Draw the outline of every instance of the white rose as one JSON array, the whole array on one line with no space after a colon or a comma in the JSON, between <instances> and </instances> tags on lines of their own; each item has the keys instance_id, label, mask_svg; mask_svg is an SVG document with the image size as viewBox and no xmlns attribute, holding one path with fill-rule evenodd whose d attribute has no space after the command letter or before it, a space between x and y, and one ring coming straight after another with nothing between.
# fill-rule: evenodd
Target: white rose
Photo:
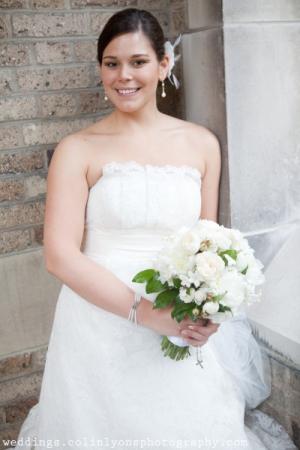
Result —
<instances>
[{"instance_id":1,"label":"white rose","mask_svg":"<svg viewBox=\"0 0 300 450\"><path fill-rule=\"evenodd\" d=\"M184 235L181 239L180 243L183 249L184 250L191 254L195 254L199 249L201 241L199 236L196 232L192 230L188 232L184 234Z\"/></svg>"},{"instance_id":2,"label":"white rose","mask_svg":"<svg viewBox=\"0 0 300 450\"><path fill-rule=\"evenodd\" d=\"M202 279L206 280L210 280L220 276L223 271L225 267L225 264L221 257L220 258L217 254L206 251L195 256L195 261L198 273Z\"/></svg>"},{"instance_id":3,"label":"white rose","mask_svg":"<svg viewBox=\"0 0 300 450\"><path fill-rule=\"evenodd\" d=\"M241 272L248 266L249 266L250 262L252 259L250 255L244 252L239 252L236 260L237 269Z\"/></svg>"},{"instance_id":4,"label":"white rose","mask_svg":"<svg viewBox=\"0 0 300 450\"><path fill-rule=\"evenodd\" d=\"M208 314L215 314L219 309L219 304L217 302L209 301L205 303L202 308L203 311Z\"/></svg>"}]
</instances>

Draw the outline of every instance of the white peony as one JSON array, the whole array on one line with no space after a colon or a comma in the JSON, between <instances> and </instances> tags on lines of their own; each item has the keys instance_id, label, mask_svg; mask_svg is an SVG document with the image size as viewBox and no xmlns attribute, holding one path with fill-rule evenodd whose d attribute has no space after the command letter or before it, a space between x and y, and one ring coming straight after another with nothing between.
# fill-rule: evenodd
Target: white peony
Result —
<instances>
[{"instance_id":1,"label":"white peony","mask_svg":"<svg viewBox=\"0 0 300 450\"><path fill-rule=\"evenodd\" d=\"M174 249L176 250L172 253L171 258L172 265L175 269L176 273L185 273L191 269L193 264L193 261L189 259L191 258L185 252L180 249Z\"/></svg>"},{"instance_id":2,"label":"white peony","mask_svg":"<svg viewBox=\"0 0 300 450\"><path fill-rule=\"evenodd\" d=\"M239 273L234 271L230 272L228 271L223 274L217 282L219 290L224 293L226 292L225 296L220 300L220 303L226 306L233 308L238 306L245 300L246 294L246 289L245 285L244 276Z\"/></svg>"},{"instance_id":3,"label":"white peony","mask_svg":"<svg viewBox=\"0 0 300 450\"><path fill-rule=\"evenodd\" d=\"M190 254L194 254L199 250L201 241L200 236L195 231L191 230L191 231L185 233L181 239L180 242L181 245L183 250L188 252Z\"/></svg>"},{"instance_id":4,"label":"white peony","mask_svg":"<svg viewBox=\"0 0 300 450\"><path fill-rule=\"evenodd\" d=\"M217 251L219 249L229 249L231 246L231 242L229 238L226 235L221 227L220 228L217 232L211 233L211 238L214 242L215 246L215 251Z\"/></svg>"},{"instance_id":5,"label":"white peony","mask_svg":"<svg viewBox=\"0 0 300 450\"><path fill-rule=\"evenodd\" d=\"M248 241L247 240L239 230L235 229L228 228L224 228L224 232L229 239L230 239L231 243L230 247L235 250L239 251L243 251L252 253L253 251L249 245Z\"/></svg>"},{"instance_id":6,"label":"white peony","mask_svg":"<svg viewBox=\"0 0 300 450\"><path fill-rule=\"evenodd\" d=\"M264 283L265 279L265 275L261 272L261 268L262 264L258 261L257 260L251 264L248 268L245 277L248 283L255 285L259 285Z\"/></svg>"},{"instance_id":7,"label":"white peony","mask_svg":"<svg viewBox=\"0 0 300 450\"><path fill-rule=\"evenodd\" d=\"M225 268L225 264L221 257L214 253L206 251L195 256L195 261L197 270L201 278L205 281L213 280L217 277L219 277Z\"/></svg>"},{"instance_id":8,"label":"white peony","mask_svg":"<svg viewBox=\"0 0 300 450\"><path fill-rule=\"evenodd\" d=\"M160 257L153 261L153 269L158 271L160 275L159 276L160 279L162 283L166 282L166 281L171 283L173 275L175 275L174 270L174 269L170 263L170 258L165 255L160 255Z\"/></svg>"}]
</instances>

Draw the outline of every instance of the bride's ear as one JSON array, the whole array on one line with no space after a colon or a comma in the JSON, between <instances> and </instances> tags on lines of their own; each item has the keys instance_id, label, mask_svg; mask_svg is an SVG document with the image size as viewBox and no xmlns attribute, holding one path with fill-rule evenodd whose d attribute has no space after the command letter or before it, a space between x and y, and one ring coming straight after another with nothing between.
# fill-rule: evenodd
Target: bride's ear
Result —
<instances>
[{"instance_id":1,"label":"bride's ear","mask_svg":"<svg viewBox=\"0 0 300 450\"><path fill-rule=\"evenodd\" d=\"M159 64L160 66L160 74L159 72L160 77L166 78L166 75L167 77L170 62L170 58L166 53L163 58L160 62Z\"/></svg>"}]
</instances>

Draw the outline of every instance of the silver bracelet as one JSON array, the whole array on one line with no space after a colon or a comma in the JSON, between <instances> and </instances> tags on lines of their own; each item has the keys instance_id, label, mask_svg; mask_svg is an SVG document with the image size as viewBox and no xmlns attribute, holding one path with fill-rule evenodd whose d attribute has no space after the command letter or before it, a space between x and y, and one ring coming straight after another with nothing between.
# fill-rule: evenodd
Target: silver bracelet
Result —
<instances>
[{"instance_id":1,"label":"silver bracelet","mask_svg":"<svg viewBox=\"0 0 300 450\"><path fill-rule=\"evenodd\" d=\"M135 292L134 295L134 302L130 310L129 317L128 315L128 320L132 322L137 326L138 325L137 320L137 308L140 303L142 297L141 296L141 295Z\"/></svg>"}]
</instances>

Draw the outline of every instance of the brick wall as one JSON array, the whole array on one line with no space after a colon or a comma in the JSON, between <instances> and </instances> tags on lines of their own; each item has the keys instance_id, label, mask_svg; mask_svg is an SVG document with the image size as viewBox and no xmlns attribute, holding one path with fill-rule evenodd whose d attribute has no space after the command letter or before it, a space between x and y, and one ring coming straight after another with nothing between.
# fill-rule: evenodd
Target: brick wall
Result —
<instances>
[{"instance_id":1,"label":"brick wall","mask_svg":"<svg viewBox=\"0 0 300 450\"><path fill-rule=\"evenodd\" d=\"M28 251L41 247L43 240L43 223L47 170L55 145L65 136L94 122L111 111L112 105L105 102L102 88L100 87L96 48L97 39L105 22L116 11L125 7L147 8L159 19L167 38L173 38L186 27L185 0L0 0L0 7L0 217L0 255L5 255ZM180 117L182 116L182 92L177 92L168 82L165 89L169 94L163 102L158 95L158 105L163 112ZM175 73L181 70L179 63Z\"/></svg>"},{"instance_id":2,"label":"brick wall","mask_svg":"<svg viewBox=\"0 0 300 450\"><path fill-rule=\"evenodd\" d=\"M7 448L3 444L3 440L12 440L17 438L20 427L27 415L30 408L38 402L47 349L46 348L33 352L29 352L11 357L5 358L0 361L0 387L1 391L0 414L0 450Z\"/></svg>"},{"instance_id":3,"label":"brick wall","mask_svg":"<svg viewBox=\"0 0 300 450\"><path fill-rule=\"evenodd\" d=\"M300 448L300 373L298 369L285 362L283 356L269 349L269 355L271 367L272 388L270 397L260 404L258 409L273 417L282 425L283 425L297 447Z\"/></svg>"}]
</instances>

